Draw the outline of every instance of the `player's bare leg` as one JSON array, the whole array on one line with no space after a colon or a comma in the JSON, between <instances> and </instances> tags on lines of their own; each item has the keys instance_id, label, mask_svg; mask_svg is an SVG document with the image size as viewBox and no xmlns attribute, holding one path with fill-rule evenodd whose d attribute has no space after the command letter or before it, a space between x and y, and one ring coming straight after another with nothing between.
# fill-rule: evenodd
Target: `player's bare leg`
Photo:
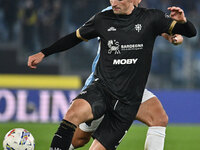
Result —
<instances>
[{"instance_id":1,"label":"player's bare leg","mask_svg":"<svg viewBox=\"0 0 200 150\"><path fill-rule=\"evenodd\" d=\"M168 117L161 103L158 99L157 97L153 97L148 100L142 103L140 106L139 110L137 114L136 119L144 123L150 127L153 126L161 126L166 127L168 123Z\"/></svg>"},{"instance_id":2,"label":"player's bare leg","mask_svg":"<svg viewBox=\"0 0 200 150\"><path fill-rule=\"evenodd\" d=\"M165 133L166 127L168 123L168 117L162 105L159 100L155 97L152 98L141 104L138 113L136 117L136 119L144 123L149 126L145 143L145 150L162 150L164 149L164 145Z\"/></svg>"},{"instance_id":3,"label":"player's bare leg","mask_svg":"<svg viewBox=\"0 0 200 150\"><path fill-rule=\"evenodd\" d=\"M92 132L85 132L78 127L75 131L72 141L71 149L68 150L74 150L72 149L82 147L89 142L92 134Z\"/></svg>"},{"instance_id":4,"label":"player's bare leg","mask_svg":"<svg viewBox=\"0 0 200 150\"><path fill-rule=\"evenodd\" d=\"M71 105L66 114L53 138L52 143L51 141L51 146L50 150L59 149L69 149L70 145L71 144L73 135L76 128L80 123L85 122L89 120L93 119L92 109L89 103L86 101L82 99L78 99L74 101L73 101L72 105Z\"/></svg>"},{"instance_id":5,"label":"player's bare leg","mask_svg":"<svg viewBox=\"0 0 200 150\"><path fill-rule=\"evenodd\" d=\"M106 149L99 141L95 139L90 147L90 149L88 150L106 150Z\"/></svg>"},{"instance_id":6,"label":"player's bare leg","mask_svg":"<svg viewBox=\"0 0 200 150\"><path fill-rule=\"evenodd\" d=\"M65 120L69 121L77 126L81 123L93 119L92 109L89 103L85 100L81 99L76 99L78 100L74 100L72 104L68 110L65 116L64 117Z\"/></svg>"}]
</instances>

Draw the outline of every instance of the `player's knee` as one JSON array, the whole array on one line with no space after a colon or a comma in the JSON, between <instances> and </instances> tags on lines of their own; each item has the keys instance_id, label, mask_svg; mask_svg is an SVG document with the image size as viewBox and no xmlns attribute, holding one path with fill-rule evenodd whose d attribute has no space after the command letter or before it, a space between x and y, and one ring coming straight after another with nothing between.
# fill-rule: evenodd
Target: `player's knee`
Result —
<instances>
[{"instance_id":1,"label":"player's knee","mask_svg":"<svg viewBox=\"0 0 200 150\"><path fill-rule=\"evenodd\" d=\"M157 126L161 126L166 127L168 123L168 116L169 115L165 114L161 116L157 124L159 125Z\"/></svg>"},{"instance_id":2,"label":"player's knee","mask_svg":"<svg viewBox=\"0 0 200 150\"><path fill-rule=\"evenodd\" d=\"M162 119L162 123L163 125L161 126L167 126L168 124L168 116L169 115L165 114Z\"/></svg>"},{"instance_id":3,"label":"player's knee","mask_svg":"<svg viewBox=\"0 0 200 150\"><path fill-rule=\"evenodd\" d=\"M150 124L150 126L161 126L166 127L168 123L168 115L166 113L162 113L164 114L154 117Z\"/></svg>"},{"instance_id":4,"label":"player's knee","mask_svg":"<svg viewBox=\"0 0 200 150\"><path fill-rule=\"evenodd\" d=\"M64 118L69 121L75 123L79 124L80 120L79 122L80 119L77 111L71 110L69 110L65 115L65 117Z\"/></svg>"}]
</instances>

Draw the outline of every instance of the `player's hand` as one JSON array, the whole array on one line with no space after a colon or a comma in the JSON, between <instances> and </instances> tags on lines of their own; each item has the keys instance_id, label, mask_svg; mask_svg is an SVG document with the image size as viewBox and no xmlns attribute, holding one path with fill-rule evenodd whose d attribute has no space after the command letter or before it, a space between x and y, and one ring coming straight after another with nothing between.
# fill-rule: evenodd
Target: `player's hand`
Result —
<instances>
[{"instance_id":1,"label":"player's hand","mask_svg":"<svg viewBox=\"0 0 200 150\"><path fill-rule=\"evenodd\" d=\"M171 43L174 43L172 44L177 45L182 44L183 40L183 36L178 34L174 34L176 35L171 36Z\"/></svg>"},{"instance_id":2,"label":"player's hand","mask_svg":"<svg viewBox=\"0 0 200 150\"><path fill-rule=\"evenodd\" d=\"M31 56L29 56L28 61L28 65L27 63L28 67L30 67L32 69L36 69L38 64L42 61L45 56L42 52L40 52Z\"/></svg>"},{"instance_id":3,"label":"player's hand","mask_svg":"<svg viewBox=\"0 0 200 150\"><path fill-rule=\"evenodd\" d=\"M186 23L187 21L186 17L185 16L184 12L181 8L177 7L173 7L175 6L171 7L167 7L169 8L167 9L171 11L170 16L170 17L180 23Z\"/></svg>"}]
</instances>

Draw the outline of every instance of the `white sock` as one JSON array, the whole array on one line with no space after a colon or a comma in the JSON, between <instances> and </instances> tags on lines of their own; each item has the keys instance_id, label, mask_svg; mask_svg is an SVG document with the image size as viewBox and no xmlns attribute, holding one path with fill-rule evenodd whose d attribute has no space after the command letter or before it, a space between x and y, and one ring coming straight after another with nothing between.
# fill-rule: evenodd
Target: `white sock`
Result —
<instances>
[{"instance_id":1,"label":"white sock","mask_svg":"<svg viewBox=\"0 0 200 150\"><path fill-rule=\"evenodd\" d=\"M69 150L74 150L74 146L71 144L69 148Z\"/></svg>"},{"instance_id":2,"label":"white sock","mask_svg":"<svg viewBox=\"0 0 200 150\"><path fill-rule=\"evenodd\" d=\"M163 150L164 148L165 133L166 127L156 126L152 127L149 127L147 134L145 144L145 148L143 149L148 150Z\"/></svg>"}]
</instances>

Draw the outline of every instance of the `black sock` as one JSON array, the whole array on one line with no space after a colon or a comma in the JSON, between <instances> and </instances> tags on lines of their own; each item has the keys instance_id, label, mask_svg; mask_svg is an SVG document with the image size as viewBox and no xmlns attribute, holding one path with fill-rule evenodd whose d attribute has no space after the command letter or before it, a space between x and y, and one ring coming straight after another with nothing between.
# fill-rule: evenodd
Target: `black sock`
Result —
<instances>
[{"instance_id":1,"label":"black sock","mask_svg":"<svg viewBox=\"0 0 200 150\"><path fill-rule=\"evenodd\" d=\"M74 124L67 121L63 119L57 131L54 136L52 141L50 150L68 150L70 146L74 132L76 128L76 126Z\"/></svg>"}]
</instances>

